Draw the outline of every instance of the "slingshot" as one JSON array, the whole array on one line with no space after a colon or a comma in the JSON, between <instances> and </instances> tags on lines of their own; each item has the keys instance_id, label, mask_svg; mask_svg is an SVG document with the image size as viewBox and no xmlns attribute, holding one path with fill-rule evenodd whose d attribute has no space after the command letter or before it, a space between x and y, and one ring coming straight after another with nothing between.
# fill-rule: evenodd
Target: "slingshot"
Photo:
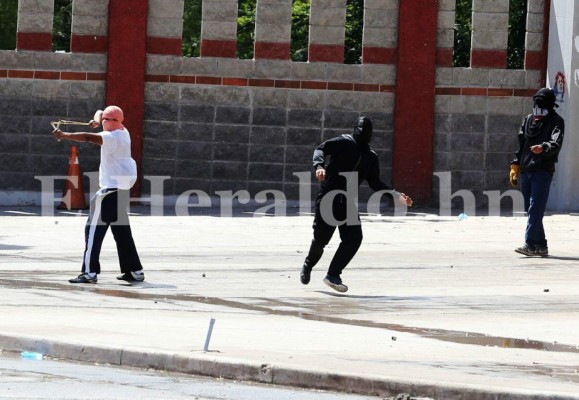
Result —
<instances>
[{"instance_id":1,"label":"slingshot","mask_svg":"<svg viewBox=\"0 0 579 400\"><path fill-rule=\"evenodd\" d=\"M59 129L60 125L75 125L90 126L91 122L95 121L99 123L99 125L102 121L102 117L103 111L101 110L97 110L94 115L93 120L94 121L86 122L81 122L77 121L65 120L52 121L51 124L54 130Z\"/></svg>"},{"instance_id":2,"label":"slingshot","mask_svg":"<svg viewBox=\"0 0 579 400\"><path fill-rule=\"evenodd\" d=\"M50 122L50 123L54 130L59 129L60 125L78 125L89 126L91 122L83 122L67 120L57 120L59 121L54 121Z\"/></svg>"},{"instance_id":3,"label":"slingshot","mask_svg":"<svg viewBox=\"0 0 579 400\"><path fill-rule=\"evenodd\" d=\"M73 125L90 126L92 122L97 122L100 124L102 121L102 117L103 111L101 110L97 110L94 116L92 121L88 122L83 122L68 120L61 120L49 122L55 132L58 128L59 130L60 125Z\"/></svg>"},{"instance_id":4,"label":"slingshot","mask_svg":"<svg viewBox=\"0 0 579 400\"><path fill-rule=\"evenodd\" d=\"M50 122L51 126L55 132L58 128L59 130L60 125L78 125L89 126L91 122L83 122L67 120L57 120L59 121L54 121ZM56 139L59 141L60 143L60 139Z\"/></svg>"}]
</instances>

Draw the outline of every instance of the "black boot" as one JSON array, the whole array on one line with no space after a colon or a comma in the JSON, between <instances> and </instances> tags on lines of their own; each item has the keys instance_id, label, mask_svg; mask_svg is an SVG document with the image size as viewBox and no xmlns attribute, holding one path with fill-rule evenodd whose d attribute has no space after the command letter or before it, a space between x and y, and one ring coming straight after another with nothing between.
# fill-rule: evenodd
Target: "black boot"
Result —
<instances>
[{"instance_id":1,"label":"black boot","mask_svg":"<svg viewBox=\"0 0 579 400\"><path fill-rule=\"evenodd\" d=\"M304 263L300 275L300 280L302 284L307 285L310 281L312 268L307 265L307 263Z\"/></svg>"}]
</instances>

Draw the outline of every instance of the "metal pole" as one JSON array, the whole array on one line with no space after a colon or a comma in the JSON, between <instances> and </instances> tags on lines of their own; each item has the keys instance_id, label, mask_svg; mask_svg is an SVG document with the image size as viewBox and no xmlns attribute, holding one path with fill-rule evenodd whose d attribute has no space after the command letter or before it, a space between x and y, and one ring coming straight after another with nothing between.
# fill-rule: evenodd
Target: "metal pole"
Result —
<instances>
[{"instance_id":1,"label":"metal pole","mask_svg":"<svg viewBox=\"0 0 579 400\"><path fill-rule=\"evenodd\" d=\"M205 352L210 351L208 350L211 337L213 328L215 321L216 320L212 318L211 317L209 326L203 351Z\"/></svg>"}]
</instances>

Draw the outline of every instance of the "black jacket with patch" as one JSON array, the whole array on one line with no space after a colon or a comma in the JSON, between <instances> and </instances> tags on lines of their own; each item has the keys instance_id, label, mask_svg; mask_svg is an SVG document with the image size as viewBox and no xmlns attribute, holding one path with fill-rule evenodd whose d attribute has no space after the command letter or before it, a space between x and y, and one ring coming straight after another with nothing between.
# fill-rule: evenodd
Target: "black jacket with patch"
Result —
<instances>
[{"instance_id":1,"label":"black jacket with patch","mask_svg":"<svg viewBox=\"0 0 579 400\"><path fill-rule=\"evenodd\" d=\"M510 163L520 165L520 172L531 172L544 171L554 173L555 169L555 164L558 160L558 155L561 149L564 135L564 120L555 111L551 111L549 114L539 121L534 121L532 113L525 118L518 134L519 148L515 155L515 159ZM543 152L539 154L535 154L531 152L530 147L536 145L542 145Z\"/></svg>"}]
</instances>

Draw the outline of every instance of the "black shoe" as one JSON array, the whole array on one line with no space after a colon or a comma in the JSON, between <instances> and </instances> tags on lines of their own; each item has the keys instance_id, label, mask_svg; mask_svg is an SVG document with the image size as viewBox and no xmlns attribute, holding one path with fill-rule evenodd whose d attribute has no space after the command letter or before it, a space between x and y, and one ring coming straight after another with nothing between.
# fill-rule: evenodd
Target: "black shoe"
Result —
<instances>
[{"instance_id":1,"label":"black shoe","mask_svg":"<svg viewBox=\"0 0 579 400\"><path fill-rule=\"evenodd\" d=\"M123 274L116 277L118 280L123 280L129 282L141 282L145 280L145 278L144 273L137 274L137 273L131 271Z\"/></svg>"},{"instance_id":2,"label":"black shoe","mask_svg":"<svg viewBox=\"0 0 579 400\"><path fill-rule=\"evenodd\" d=\"M536 247L535 252L535 253L537 256L546 257L549 255L547 247Z\"/></svg>"},{"instance_id":3,"label":"black shoe","mask_svg":"<svg viewBox=\"0 0 579 400\"><path fill-rule=\"evenodd\" d=\"M337 291L342 293L347 292L348 288L347 286L343 284L341 279L342 278L328 275L322 281L328 286Z\"/></svg>"},{"instance_id":4,"label":"black shoe","mask_svg":"<svg viewBox=\"0 0 579 400\"><path fill-rule=\"evenodd\" d=\"M300 275L300 279L301 283L305 285L309 284L310 281L312 268L307 266L304 264L301 271Z\"/></svg>"},{"instance_id":5,"label":"black shoe","mask_svg":"<svg viewBox=\"0 0 579 400\"><path fill-rule=\"evenodd\" d=\"M515 252L528 256L536 256L538 255L535 249L527 244L525 244L525 245L516 249L515 248Z\"/></svg>"},{"instance_id":6,"label":"black shoe","mask_svg":"<svg viewBox=\"0 0 579 400\"><path fill-rule=\"evenodd\" d=\"M83 273L84 274L80 274L77 278L69 279L69 283L97 283L97 276L91 277L87 274Z\"/></svg>"}]
</instances>

